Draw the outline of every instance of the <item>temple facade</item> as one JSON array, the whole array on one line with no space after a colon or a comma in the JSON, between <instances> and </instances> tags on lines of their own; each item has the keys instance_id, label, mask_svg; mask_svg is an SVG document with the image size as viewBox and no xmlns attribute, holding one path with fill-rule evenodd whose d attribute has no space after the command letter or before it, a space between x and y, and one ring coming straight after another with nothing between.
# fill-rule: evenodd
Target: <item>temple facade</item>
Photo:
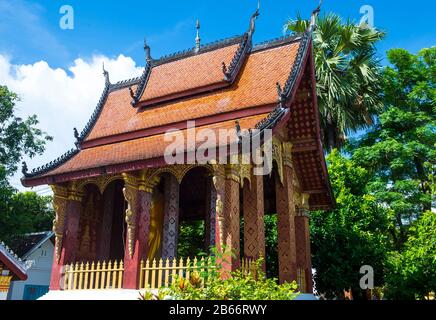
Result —
<instances>
[{"instance_id":1,"label":"temple facade","mask_svg":"<svg viewBox=\"0 0 436 320\"><path fill-rule=\"evenodd\" d=\"M141 289L147 281L143 273L145 261L168 261L173 267L180 258L177 253L180 224L186 221L204 221L204 240L199 244L207 253L211 246L222 252L233 253L228 260L221 261L223 270L237 270L245 259L254 260L265 256L265 237L264 214L277 214L279 282L298 280L302 292L312 292L312 282L309 225L309 211L331 208L334 204L321 143L312 48L312 28L302 34L284 37L256 45L252 41L258 11L251 18L247 32L239 36L203 45L198 34L194 48L157 59L152 58L150 48L145 43L146 63L141 77L111 84L108 72L104 71L105 87L97 106L85 128L80 132L75 129L76 147L45 166L29 171L24 164L22 184L28 187L47 184L51 186L54 194L53 204L56 212L53 229L56 239L50 290L67 290L75 280L65 279L69 266L80 266L74 270L107 270L111 272L113 282L109 288ZM227 132L226 138L211 142L204 137ZM249 154L255 153L264 160L261 164L248 155L243 143L250 145ZM203 162L192 156L205 149ZM84 284L74 284L75 289L97 288ZM98 282L93 275L83 279L83 283ZM269 161L271 167L262 174L260 167ZM182 156L183 163L167 160Z\"/></svg>"}]
</instances>

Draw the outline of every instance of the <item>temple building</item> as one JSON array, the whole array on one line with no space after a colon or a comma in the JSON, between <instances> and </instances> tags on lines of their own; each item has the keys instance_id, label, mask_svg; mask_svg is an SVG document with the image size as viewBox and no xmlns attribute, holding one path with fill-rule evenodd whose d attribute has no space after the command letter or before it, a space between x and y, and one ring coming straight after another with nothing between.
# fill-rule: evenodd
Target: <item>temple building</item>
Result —
<instances>
[{"instance_id":1,"label":"temple building","mask_svg":"<svg viewBox=\"0 0 436 320\"><path fill-rule=\"evenodd\" d=\"M303 34L288 36L254 45L252 41L258 10L251 18L248 29L243 35L207 44L201 44L198 22L196 44L192 49L156 59L152 57L150 46L145 44L146 65L141 76L113 84L104 69L105 87L95 110L82 132L75 130L76 147L45 166L29 171L23 164L23 186L51 185L53 191L56 216L53 229L56 238L50 290L101 288L139 289L149 285L151 281L165 286L173 274L160 274L151 280L145 272L164 264L170 269L187 257L177 255L179 226L186 221L204 221L204 240L199 244L206 252L212 246L223 252L233 253L228 260L221 261L223 270L235 270L241 267L241 262L265 257L265 236L264 215L277 213L279 282L297 280L302 292L312 293L312 282L309 225L309 211L334 207L320 135L320 125L316 94L311 27ZM193 120L197 136L231 132L226 139L219 139L205 157L217 149L220 157L202 162L185 160L205 145L205 137L191 141ZM272 167L265 174L258 174L261 164L246 156L243 146L246 141L253 146L260 140L260 146L255 151L264 156L270 150ZM183 155L184 163L168 163L168 156ZM167 138L177 133L182 136L182 141ZM110 285L95 285L100 281L110 281ZM175 151L167 152L171 144Z\"/></svg>"}]
</instances>

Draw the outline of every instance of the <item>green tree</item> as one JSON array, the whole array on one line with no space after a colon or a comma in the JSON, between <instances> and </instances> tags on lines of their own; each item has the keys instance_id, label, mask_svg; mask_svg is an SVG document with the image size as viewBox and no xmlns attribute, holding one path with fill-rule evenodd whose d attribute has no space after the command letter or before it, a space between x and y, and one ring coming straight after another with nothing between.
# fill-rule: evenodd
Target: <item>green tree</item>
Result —
<instances>
[{"instance_id":1,"label":"green tree","mask_svg":"<svg viewBox=\"0 0 436 320\"><path fill-rule=\"evenodd\" d=\"M205 234L204 221L181 221L179 228L179 233L178 238L177 253L179 257L195 257L207 251L208 248L205 248L204 244Z\"/></svg>"},{"instance_id":2,"label":"green tree","mask_svg":"<svg viewBox=\"0 0 436 320\"><path fill-rule=\"evenodd\" d=\"M23 233L50 229L53 213L48 203L51 200L47 197L40 197L33 193L19 193L9 184L8 180L17 170L17 166L24 155L32 157L43 153L46 142L53 139L37 127L38 121L35 115L30 116L24 120L15 115L15 103L19 100L17 95L9 90L6 86L0 86L0 239L6 241L14 234L18 234Z\"/></svg>"},{"instance_id":3,"label":"green tree","mask_svg":"<svg viewBox=\"0 0 436 320\"><path fill-rule=\"evenodd\" d=\"M412 225L410 229L409 237L405 244L405 249L402 254L395 252L391 253L388 262L388 267L389 271L386 278L386 294L387 298L403 299L424 299L431 292L436 292L436 214L429 211L427 211L416 221Z\"/></svg>"},{"instance_id":4,"label":"green tree","mask_svg":"<svg viewBox=\"0 0 436 320\"><path fill-rule=\"evenodd\" d=\"M358 25L349 21L343 23L340 17L335 14L330 14L326 16L317 18L317 26L313 34L314 55L317 85L317 94L323 132L324 146L329 150L342 147L346 134L372 125L374 116L383 106L380 93L380 82L379 63L375 56L376 51L375 44L384 37L384 33L365 24ZM289 21L285 26L285 30L292 33L300 33L306 31L310 22L299 17L295 20Z\"/></svg>"},{"instance_id":5,"label":"green tree","mask_svg":"<svg viewBox=\"0 0 436 320\"><path fill-rule=\"evenodd\" d=\"M367 186L371 177L366 169L358 166L351 160L340 154L336 149L327 158L331 183L337 203L336 209L327 212L319 211L312 213L311 220L311 227L313 262L313 266L316 270L315 278L316 290L327 298L342 298L345 290L351 289L355 299L364 298L366 293L359 287L359 280L362 275L359 272L362 265L369 265L373 267L375 285L380 287L384 282L384 263L386 259L386 234L388 226L388 219L387 212L377 203L375 198L367 193Z\"/></svg>"},{"instance_id":6,"label":"green tree","mask_svg":"<svg viewBox=\"0 0 436 320\"><path fill-rule=\"evenodd\" d=\"M4 210L0 216L0 239L7 243L10 238L15 235L19 235L32 232L46 231L52 229L52 222L54 218L54 211L51 204L52 200L52 196L40 196L33 192L26 192L20 193L13 190L9 194L7 201L8 207Z\"/></svg>"},{"instance_id":7,"label":"green tree","mask_svg":"<svg viewBox=\"0 0 436 320\"><path fill-rule=\"evenodd\" d=\"M391 66L384 68L383 77L384 100L386 107L375 126L362 137L351 143L348 149L353 154L352 159L359 165L367 169L375 178L370 182L368 189L376 198L378 202L389 209L392 220L390 231L394 249L401 251L408 236L408 228L422 213L431 209L432 186L436 157L436 150L434 146L436 139L436 121L435 114L436 108L435 67L436 47L421 50L419 54L414 55L402 49L389 50L387 54Z\"/></svg>"},{"instance_id":8,"label":"green tree","mask_svg":"<svg viewBox=\"0 0 436 320\"><path fill-rule=\"evenodd\" d=\"M17 169L17 165L21 160L24 155L32 157L43 153L46 141L51 141L52 137L47 134L36 127L38 123L36 115L33 115L24 120L15 115L15 104L19 99L17 95L9 90L6 86L0 86L0 166L4 167L8 175L14 174Z\"/></svg>"}]
</instances>

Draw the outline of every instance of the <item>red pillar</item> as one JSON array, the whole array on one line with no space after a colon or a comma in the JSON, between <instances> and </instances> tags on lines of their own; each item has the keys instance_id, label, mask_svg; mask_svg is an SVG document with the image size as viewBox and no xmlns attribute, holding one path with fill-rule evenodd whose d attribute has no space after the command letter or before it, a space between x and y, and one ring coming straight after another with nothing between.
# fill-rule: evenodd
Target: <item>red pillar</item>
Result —
<instances>
[{"instance_id":1,"label":"red pillar","mask_svg":"<svg viewBox=\"0 0 436 320\"><path fill-rule=\"evenodd\" d=\"M295 226L295 208L293 196L293 184L292 169L288 166L283 166L283 186L278 178L276 181L276 205L278 217L278 244L279 266L279 279L280 283L287 282L291 282L297 279L296 260Z\"/></svg>"},{"instance_id":2,"label":"red pillar","mask_svg":"<svg viewBox=\"0 0 436 320\"><path fill-rule=\"evenodd\" d=\"M152 196L151 192L141 191L137 189L126 187L130 193L136 194L136 201L134 194L132 199L130 205L133 210L136 210L135 229L133 237L133 250L131 255L129 247L129 232L126 233L126 248L124 262L123 287L125 289L137 289L139 286L139 281L140 263L141 259L146 259L148 252L148 239L150 224L150 220L151 196Z\"/></svg>"},{"instance_id":3,"label":"red pillar","mask_svg":"<svg viewBox=\"0 0 436 320\"><path fill-rule=\"evenodd\" d=\"M59 220L55 224L54 229L55 233L62 234L62 237L56 236L55 244L55 251L52 268L50 284L50 290L58 290L62 289L63 281L63 271L64 265L74 262L77 248L78 232L81 212L82 212L81 197L75 197L71 199L61 197L54 195L54 206L56 210L57 219L65 219L63 227L59 224ZM56 249L60 245L60 250L59 259L56 253ZM62 244L58 244L60 240Z\"/></svg>"},{"instance_id":4,"label":"red pillar","mask_svg":"<svg viewBox=\"0 0 436 320\"><path fill-rule=\"evenodd\" d=\"M262 257L265 259L265 241L264 218L264 205L263 182L263 176L257 175L252 175L251 180L251 185L244 183L243 192L243 202L244 224L244 257L256 260ZM265 263L263 265L265 268Z\"/></svg>"},{"instance_id":5,"label":"red pillar","mask_svg":"<svg viewBox=\"0 0 436 320\"><path fill-rule=\"evenodd\" d=\"M297 268L301 269L304 273L305 279L305 288L299 289L303 292L308 293L313 293L312 278L312 271L311 256L310 241L309 222L309 218L308 211L304 209L299 209L298 214L295 218L296 238L297 260Z\"/></svg>"},{"instance_id":6,"label":"red pillar","mask_svg":"<svg viewBox=\"0 0 436 320\"><path fill-rule=\"evenodd\" d=\"M228 263L224 263L224 269L227 271L234 271L240 267L240 193L239 174L235 166L229 165L226 169L225 189L224 211L223 209L224 219L224 238L222 241L226 247L227 259Z\"/></svg>"}]
</instances>

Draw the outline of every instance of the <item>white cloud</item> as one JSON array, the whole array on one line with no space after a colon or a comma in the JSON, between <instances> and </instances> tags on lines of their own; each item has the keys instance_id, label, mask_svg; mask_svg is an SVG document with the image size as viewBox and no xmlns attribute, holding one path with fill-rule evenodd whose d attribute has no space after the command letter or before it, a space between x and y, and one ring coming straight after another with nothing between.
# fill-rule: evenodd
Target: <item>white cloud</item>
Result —
<instances>
[{"instance_id":1,"label":"white cloud","mask_svg":"<svg viewBox=\"0 0 436 320\"><path fill-rule=\"evenodd\" d=\"M18 116L25 117L35 113L40 121L39 127L54 137L54 141L47 144L45 155L27 161L29 169L42 165L56 158L74 146L73 127L77 127L80 132L87 122L96 105L104 87L104 78L102 74L102 62L109 72L111 83L141 75L142 68L137 66L131 58L121 55L114 59L103 56L94 56L88 61L79 58L66 70L60 68L52 69L46 61L40 61L27 65L16 65L11 63L9 57L0 54L0 84L5 85L12 91L18 94L21 100L16 105ZM12 183L16 188L22 189L19 179L21 175L21 171L13 178Z\"/></svg>"}]
</instances>

